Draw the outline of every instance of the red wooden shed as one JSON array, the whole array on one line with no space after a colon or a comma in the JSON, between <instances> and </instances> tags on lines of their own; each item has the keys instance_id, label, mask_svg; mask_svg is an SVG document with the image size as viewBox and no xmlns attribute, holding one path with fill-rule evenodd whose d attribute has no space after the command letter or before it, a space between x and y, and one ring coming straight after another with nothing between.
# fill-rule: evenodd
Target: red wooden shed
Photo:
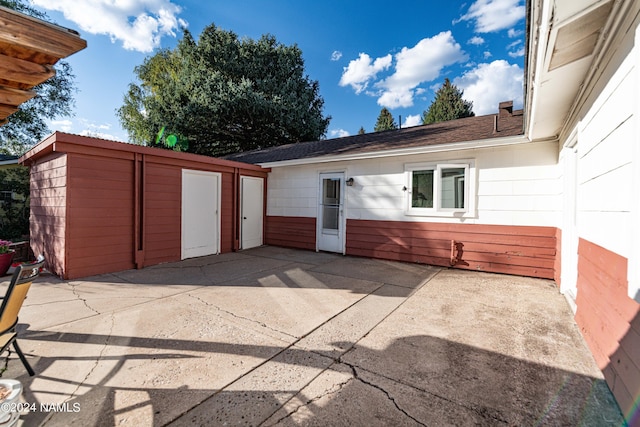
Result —
<instances>
[{"instance_id":1,"label":"red wooden shed","mask_svg":"<svg viewBox=\"0 0 640 427\"><path fill-rule=\"evenodd\" d=\"M31 168L31 209L30 228L32 248L35 254L45 254L50 271L66 279L119 271L210 254L229 252L262 244L265 207L266 179L269 169L242 163L204 156L56 132L25 154L19 161Z\"/></svg>"}]
</instances>

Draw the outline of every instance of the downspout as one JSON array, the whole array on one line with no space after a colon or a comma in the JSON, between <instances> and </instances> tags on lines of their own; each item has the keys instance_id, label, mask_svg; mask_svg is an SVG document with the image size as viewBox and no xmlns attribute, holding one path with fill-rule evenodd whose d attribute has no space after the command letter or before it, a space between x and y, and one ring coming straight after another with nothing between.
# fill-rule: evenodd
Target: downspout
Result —
<instances>
[{"instance_id":1,"label":"downspout","mask_svg":"<svg viewBox=\"0 0 640 427\"><path fill-rule=\"evenodd\" d=\"M145 161L145 155L140 153L136 153L134 159L134 234L133 238L134 246L134 261L137 269L143 268L145 259L144 248L145 235L144 230L145 204L144 202L145 192L145 184L144 175L145 169L144 165Z\"/></svg>"},{"instance_id":2,"label":"downspout","mask_svg":"<svg viewBox=\"0 0 640 427\"><path fill-rule=\"evenodd\" d=\"M236 252L239 250L239 236L240 232L239 227L239 219L240 211L239 206L240 200L239 196L240 180L240 171L238 167L234 167L233 180L233 201L232 224L234 237L233 240L233 251Z\"/></svg>"}]
</instances>

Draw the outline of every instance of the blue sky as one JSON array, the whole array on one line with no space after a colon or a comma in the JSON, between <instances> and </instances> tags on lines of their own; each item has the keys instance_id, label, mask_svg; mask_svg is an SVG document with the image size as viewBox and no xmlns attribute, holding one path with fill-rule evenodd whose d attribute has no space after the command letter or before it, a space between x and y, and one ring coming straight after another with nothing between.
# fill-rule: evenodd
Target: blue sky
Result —
<instances>
[{"instance_id":1,"label":"blue sky","mask_svg":"<svg viewBox=\"0 0 640 427\"><path fill-rule=\"evenodd\" d=\"M314 2L295 0L239 0L227 1L175 0L31 0L32 4L46 12L52 20L60 25L78 30L89 46L67 59L73 68L78 89L75 116L51 122L51 129L124 141L128 139L115 114L130 83L135 82L134 67L159 48L173 47L182 35L181 27L186 26L196 38L205 26L212 24L244 37L257 38L266 33L274 35L278 41L287 45L296 44L301 48L308 76L319 81L321 95L325 101L324 114L332 117L326 138L356 134L361 126L371 133L382 107L387 107L397 119L402 116L403 126L417 125L422 112L428 107L446 77L463 90L465 99L472 101L476 115L496 113L499 101L513 100L516 108L522 108L525 13L524 0L486 0L438 2L427 0L412 0L401 2L325 0Z\"/></svg>"}]
</instances>

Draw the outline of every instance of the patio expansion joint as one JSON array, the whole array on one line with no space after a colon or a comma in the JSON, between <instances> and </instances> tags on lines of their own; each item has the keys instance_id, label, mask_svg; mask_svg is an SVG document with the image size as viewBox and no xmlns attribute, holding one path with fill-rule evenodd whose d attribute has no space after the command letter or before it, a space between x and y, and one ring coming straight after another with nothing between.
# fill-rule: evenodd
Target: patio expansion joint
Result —
<instances>
[{"instance_id":1,"label":"patio expansion joint","mask_svg":"<svg viewBox=\"0 0 640 427\"><path fill-rule=\"evenodd\" d=\"M302 336L298 337L292 336L294 340L269 358L222 387L215 393L192 407L176 417L173 421L187 414L191 411L225 390L233 384L248 376L286 351L293 348L305 338L312 334L356 305L364 299L371 295L384 286L395 286L397 285L382 283L378 282L379 286L329 318ZM342 361L342 356L351 351L360 340L365 337L376 327L393 313L407 301L409 297L406 297L401 303L374 325L348 349L341 356L335 357L329 357L336 363L341 363L354 369L351 365ZM237 318L241 318L256 323L261 323L228 312L194 295L187 293L190 296L202 302L206 305L228 313ZM436 277L441 270L439 270L422 281L420 285L416 287L414 293ZM398 406L388 393L381 388L399 410L420 424L424 425L401 409ZM300 388L302 390L329 368L321 371ZM294 395L277 409L270 414L260 425L270 417L274 415L277 411L293 399ZM356 379L366 384L367 383L355 375L342 385L340 389L350 381ZM323 357L327 357L327 355L312 350L310 351ZM330 391L322 396L326 396L340 390ZM377 388L374 384L368 384L371 386ZM301 409L302 406L296 409L296 411ZM283 333L280 330L275 332Z\"/></svg>"},{"instance_id":2,"label":"patio expansion joint","mask_svg":"<svg viewBox=\"0 0 640 427\"><path fill-rule=\"evenodd\" d=\"M359 302L384 285L380 285L370 293L357 300L305 334L301 337L297 337L287 334L293 337L294 341L285 346L276 353L240 376L222 387L215 393L192 407L176 417L172 422L187 414L192 410L221 393L233 384L248 376L266 364L272 361L286 351L292 349L305 338L345 312L354 306ZM208 306L214 307L223 312L228 312L196 296L186 293L190 296L201 301ZM305 384L303 385L301 389L307 386L324 372L326 369L319 372ZM311 351L313 353L323 357L327 357L335 362L339 362L339 357L329 357L322 353ZM228 313L235 317L248 320L255 323L260 323L250 319L243 318L232 313ZM278 408L269 415L261 424L277 412ZM287 402L283 402L282 407L291 400L290 398ZM273 330L280 333L283 332Z\"/></svg>"},{"instance_id":3,"label":"patio expansion joint","mask_svg":"<svg viewBox=\"0 0 640 427\"><path fill-rule=\"evenodd\" d=\"M238 315L230 311L226 310L199 297L188 292L187 295L199 301L209 307L211 307L221 312L229 315L235 318L247 321L277 333L280 334L285 335L296 340L300 339L297 336L281 331L270 326L263 322L258 321L253 319Z\"/></svg>"}]
</instances>

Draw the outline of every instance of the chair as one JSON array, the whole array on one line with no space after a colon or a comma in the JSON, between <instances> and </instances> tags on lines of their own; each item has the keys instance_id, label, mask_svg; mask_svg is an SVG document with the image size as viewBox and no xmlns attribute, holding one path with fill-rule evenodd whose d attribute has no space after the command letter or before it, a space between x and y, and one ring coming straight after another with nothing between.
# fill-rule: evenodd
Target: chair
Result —
<instances>
[{"instance_id":1,"label":"chair","mask_svg":"<svg viewBox=\"0 0 640 427\"><path fill-rule=\"evenodd\" d=\"M32 282L37 278L44 263L44 260L31 264L24 264L16 268L1 304L0 309L0 337L1 355L12 344L20 359L30 376L34 376L35 374L18 345L17 338L16 326L18 322L18 314L25 299Z\"/></svg>"}]
</instances>

